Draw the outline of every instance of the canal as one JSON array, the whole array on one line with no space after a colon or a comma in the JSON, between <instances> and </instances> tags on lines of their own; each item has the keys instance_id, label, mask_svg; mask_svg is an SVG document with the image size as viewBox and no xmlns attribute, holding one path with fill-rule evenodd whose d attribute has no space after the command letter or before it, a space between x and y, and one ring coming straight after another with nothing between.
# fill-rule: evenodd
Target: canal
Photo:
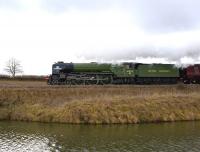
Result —
<instances>
[{"instance_id":1,"label":"canal","mask_svg":"<svg viewBox=\"0 0 200 152\"><path fill-rule=\"evenodd\" d=\"M0 152L19 151L37 152L50 151L66 151L77 152L81 151L85 152L92 151L98 151L103 152L107 151L112 152L133 152L131 151L140 152L175 152L173 151L180 152L196 152L200 151L200 122L182 122L170 123L148 124L124 125L75 125L63 124L41 123L13 122L11 121L0 121Z\"/></svg>"}]
</instances>

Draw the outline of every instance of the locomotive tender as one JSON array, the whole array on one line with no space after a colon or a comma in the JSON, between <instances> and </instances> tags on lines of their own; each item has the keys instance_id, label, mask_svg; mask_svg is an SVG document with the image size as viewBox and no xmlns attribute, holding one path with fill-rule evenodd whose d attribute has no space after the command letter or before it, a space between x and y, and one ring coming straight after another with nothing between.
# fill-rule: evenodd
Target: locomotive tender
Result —
<instances>
[{"instance_id":1,"label":"locomotive tender","mask_svg":"<svg viewBox=\"0 0 200 152\"><path fill-rule=\"evenodd\" d=\"M152 64L132 63L128 63L114 64L102 63L104 64L94 62L90 63L70 63L58 62L52 65L52 73L48 79L48 84L53 85L67 84L72 85L83 85L116 84L175 84L179 82L177 81L181 81L184 83L200 83L200 65L195 65L184 68L179 68L172 64Z\"/></svg>"}]
</instances>

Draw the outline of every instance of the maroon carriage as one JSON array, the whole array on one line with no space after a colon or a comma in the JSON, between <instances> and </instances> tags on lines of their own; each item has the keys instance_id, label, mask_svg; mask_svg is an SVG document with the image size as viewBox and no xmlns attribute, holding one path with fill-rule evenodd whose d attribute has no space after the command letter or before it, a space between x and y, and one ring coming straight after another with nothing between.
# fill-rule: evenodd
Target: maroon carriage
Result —
<instances>
[{"instance_id":1,"label":"maroon carriage","mask_svg":"<svg viewBox=\"0 0 200 152\"><path fill-rule=\"evenodd\" d=\"M191 83L196 84L196 83L200 84L200 64L194 64L196 65L191 65L185 68L184 71L184 75L183 82L186 83Z\"/></svg>"}]
</instances>

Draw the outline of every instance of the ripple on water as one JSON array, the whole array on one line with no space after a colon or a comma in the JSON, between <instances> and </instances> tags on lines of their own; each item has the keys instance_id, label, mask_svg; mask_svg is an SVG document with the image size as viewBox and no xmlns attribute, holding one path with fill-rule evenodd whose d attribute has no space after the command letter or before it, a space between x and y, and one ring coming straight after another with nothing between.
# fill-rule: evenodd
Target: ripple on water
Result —
<instances>
[{"instance_id":1,"label":"ripple on water","mask_svg":"<svg viewBox=\"0 0 200 152\"><path fill-rule=\"evenodd\" d=\"M4 151L10 152L17 151L29 151L36 152L56 150L51 147L56 147L51 145L55 145L55 143L54 141L50 141L49 139L45 137L32 134L28 134L28 135L21 134L10 132L2 133L0 133L0 150L1 152Z\"/></svg>"}]
</instances>

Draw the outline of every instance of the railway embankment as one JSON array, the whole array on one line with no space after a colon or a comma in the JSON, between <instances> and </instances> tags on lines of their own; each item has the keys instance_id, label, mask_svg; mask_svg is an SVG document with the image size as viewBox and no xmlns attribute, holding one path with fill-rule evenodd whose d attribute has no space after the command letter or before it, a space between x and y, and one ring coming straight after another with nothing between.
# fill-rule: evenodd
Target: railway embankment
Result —
<instances>
[{"instance_id":1,"label":"railway embankment","mask_svg":"<svg viewBox=\"0 0 200 152\"><path fill-rule=\"evenodd\" d=\"M43 122L77 123L97 124L126 123L134 124L135 123L160 122L186 121L191 120L200 120L200 85L165 85L161 86L157 85L136 86L126 85L121 86L117 85L99 86L49 86L42 82L13 82L0 81L0 120L34 121Z\"/></svg>"}]
</instances>

